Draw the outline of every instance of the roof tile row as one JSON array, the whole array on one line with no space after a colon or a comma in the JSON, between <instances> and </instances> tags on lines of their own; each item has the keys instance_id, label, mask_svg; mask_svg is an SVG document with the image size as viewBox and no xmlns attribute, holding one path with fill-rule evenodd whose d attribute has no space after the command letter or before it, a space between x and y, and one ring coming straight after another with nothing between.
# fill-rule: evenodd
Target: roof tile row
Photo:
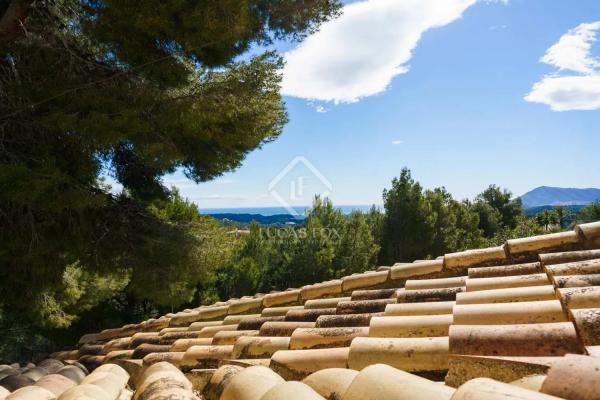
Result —
<instances>
[{"instance_id":1,"label":"roof tile row","mask_svg":"<svg viewBox=\"0 0 600 400\"><path fill-rule=\"evenodd\" d=\"M59 358L80 359L87 363L116 362L136 377L161 361L167 361L185 371L196 389L208 399L294 399L298 398L377 399L544 399L560 398L589 400L597 399L597 360L584 354L600 354L600 249L600 223L579 225L574 231L508 241L504 246L448 254L436 260L404 263L301 288L232 300L181 312L140 324L106 331L82 338L80 350L54 354ZM556 368L563 368L574 363L584 384L568 387L576 394L563 392L558 388Z\"/></svg>"}]
</instances>

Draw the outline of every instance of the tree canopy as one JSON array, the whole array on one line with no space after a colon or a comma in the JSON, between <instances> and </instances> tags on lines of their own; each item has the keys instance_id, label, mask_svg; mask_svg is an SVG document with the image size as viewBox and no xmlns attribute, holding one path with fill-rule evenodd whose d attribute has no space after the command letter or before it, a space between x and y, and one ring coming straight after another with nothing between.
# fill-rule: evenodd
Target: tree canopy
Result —
<instances>
[{"instance_id":1,"label":"tree canopy","mask_svg":"<svg viewBox=\"0 0 600 400\"><path fill-rule=\"evenodd\" d=\"M173 306L189 301L209 266L198 249L211 244L200 232L211 231L210 222L196 217L194 209L163 184L162 177L179 169L196 182L209 180L240 165L247 153L278 137L288 118L279 91L281 60L276 53L247 51L279 39L300 39L340 12L338 0L240 0L176 1L50 0L13 0L0 3L0 243L1 313L20 315L37 326L60 327L71 324L81 310L90 308L125 286L133 295ZM111 192L101 177L110 175L124 190Z\"/></svg>"},{"instance_id":2,"label":"tree canopy","mask_svg":"<svg viewBox=\"0 0 600 400\"><path fill-rule=\"evenodd\" d=\"M508 239L542 233L548 226L534 221L525 217L520 199L513 199L511 192L492 184L472 201L467 200L457 201L443 187L425 191L412 177L410 170L404 167L399 177L392 179L391 188L383 190L383 198L385 211L381 226L381 251L379 255L379 263L388 265L398 262L410 262L414 260L435 257L451 252L500 244Z\"/></svg>"}]
</instances>

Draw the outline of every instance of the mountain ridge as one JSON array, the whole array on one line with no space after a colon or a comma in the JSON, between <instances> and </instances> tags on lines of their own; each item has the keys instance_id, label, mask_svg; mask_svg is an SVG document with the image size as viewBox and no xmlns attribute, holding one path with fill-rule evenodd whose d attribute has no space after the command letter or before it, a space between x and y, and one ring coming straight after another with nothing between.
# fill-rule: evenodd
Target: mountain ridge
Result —
<instances>
[{"instance_id":1,"label":"mountain ridge","mask_svg":"<svg viewBox=\"0 0 600 400\"><path fill-rule=\"evenodd\" d=\"M596 201L600 200L600 189L596 188L565 188L546 186L540 186L520 196L524 208L528 208L544 206L560 206L587 205Z\"/></svg>"}]
</instances>

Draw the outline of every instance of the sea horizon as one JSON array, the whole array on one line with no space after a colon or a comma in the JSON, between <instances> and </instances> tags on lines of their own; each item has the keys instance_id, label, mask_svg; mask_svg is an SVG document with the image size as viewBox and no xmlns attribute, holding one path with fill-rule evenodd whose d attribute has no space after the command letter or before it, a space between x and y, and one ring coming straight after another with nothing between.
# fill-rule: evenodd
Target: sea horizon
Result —
<instances>
[{"instance_id":1,"label":"sea horizon","mask_svg":"<svg viewBox=\"0 0 600 400\"><path fill-rule=\"evenodd\" d=\"M221 208L199 208L199 211L204 214L210 215L227 214L244 214L268 216L279 215L292 215L287 208L279 206L273 206L269 207L243 207ZM340 210L345 214L349 214L354 211L360 211L365 212L370 210L373 205L341 205L333 207ZM296 214L304 215L307 209L311 208L311 206L297 206L292 207ZM373 204L378 208L382 209L383 205Z\"/></svg>"}]
</instances>

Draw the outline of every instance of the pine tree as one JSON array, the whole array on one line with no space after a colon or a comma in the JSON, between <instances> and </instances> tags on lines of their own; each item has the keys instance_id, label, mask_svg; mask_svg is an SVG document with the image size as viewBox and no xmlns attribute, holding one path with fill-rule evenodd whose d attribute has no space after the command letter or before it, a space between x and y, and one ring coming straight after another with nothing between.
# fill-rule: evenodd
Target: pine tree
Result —
<instances>
[{"instance_id":1,"label":"pine tree","mask_svg":"<svg viewBox=\"0 0 600 400\"><path fill-rule=\"evenodd\" d=\"M269 52L250 57L246 51L279 39L301 39L341 10L338 0L214 0L200 1L30 0L9 0L0 4L0 280L1 313L13 313L40 325L65 326L78 311L72 306L82 299L97 304L104 296L92 300L92 291L69 286L69 268L75 268L85 277L125 275L134 294L172 307L191 298L193 289L203 276L196 252L200 221L185 222L175 213L160 213L158 209L180 202L160 178L178 169L195 182L207 181L239 166L247 153L278 137L288 119L279 92L281 57ZM124 187L120 194L112 193L100 179L108 174Z\"/></svg>"}]
</instances>

